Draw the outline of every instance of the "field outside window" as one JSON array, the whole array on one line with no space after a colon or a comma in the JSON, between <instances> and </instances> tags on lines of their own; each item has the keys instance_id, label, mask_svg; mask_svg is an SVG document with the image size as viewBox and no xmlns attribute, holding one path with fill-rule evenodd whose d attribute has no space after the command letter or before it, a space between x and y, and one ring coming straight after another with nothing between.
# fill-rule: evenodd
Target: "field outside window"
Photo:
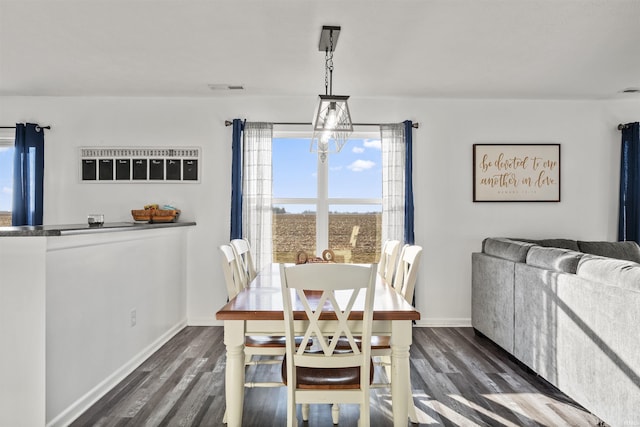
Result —
<instances>
[{"instance_id":1,"label":"field outside window","mask_svg":"<svg viewBox=\"0 0 640 427\"><path fill-rule=\"evenodd\" d=\"M273 262L295 262L297 251L305 251L310 257L319 256L324 249L332 249L336 262L357 263L373 263L379 260L381 237L382 176L380 143L378 132L350 139L341 152L328 154L326 162L319 161L317 153L310 153L310 138L273 138Z\"/></svg>"}]
</instances>

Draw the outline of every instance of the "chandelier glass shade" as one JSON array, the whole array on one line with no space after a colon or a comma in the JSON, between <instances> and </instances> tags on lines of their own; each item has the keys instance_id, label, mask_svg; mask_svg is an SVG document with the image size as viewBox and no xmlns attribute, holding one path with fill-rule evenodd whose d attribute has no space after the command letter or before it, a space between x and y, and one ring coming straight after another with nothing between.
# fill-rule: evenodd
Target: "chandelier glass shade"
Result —
<instances>
[{"instance_id":1,"label":"chandelier glass shade","mask_svg":"<svg viewBox=\"0 0 640 427\"><path fill-rule=\"evenodd\" d=\"M313 134L311 142L310 151L319 153L321 160L325 161L327 153L339 153L348 140L349 136L353 131L353 125L347 101L349 96L332 95L333 61L333 53L339 32L341 27L332 27L324 26L321 35L319 49L325 52L325 95L319 95L319 103L314 115L312 123L313 127Z\"/></svg>"},{"instance_id":2,"label":"chandelier glass shade","mask_svg":"<svg viewBox=\"0 0 640 427\"><path fill-rule=\"evenodd\" d=\"M313 125L313 133L311 150L315 152L324 153L339 153L348 140L349 136L353 131L353 126L347 101L350 96L323 95L319 95L320 100L314 116Z\"/></svg>"}]
</instances>

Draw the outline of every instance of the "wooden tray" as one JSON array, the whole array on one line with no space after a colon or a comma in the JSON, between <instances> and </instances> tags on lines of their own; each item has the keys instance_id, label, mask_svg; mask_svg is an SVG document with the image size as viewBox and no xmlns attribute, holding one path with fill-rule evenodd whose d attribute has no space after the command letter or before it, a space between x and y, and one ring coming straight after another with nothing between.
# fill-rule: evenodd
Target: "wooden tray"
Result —
<instances>
[{"instance_id":1,"label":"wooden tray","mask_svg":"<svg viewBox=\"0 0 640 427\"><path fill-rule=\"evenodd\" d=\"M151 223L157 223L176 222L180 214L181 210L173 210L155 209L151 209L131 210L132 217L136 221L145 221Z\"/></svg>"},{"instance_id":2,"label":"wooden tray","mask_svg":"<svg viewBox=\"0 0 640 427\"><path fill-rule=\"evenodd\" d=\"M140 210L131 210L131 212L132 216L135 221L150 221L151 219L151 215L152 213L150 209L144 209Z\"/></svg>"},{"instance_id":3,"label":"wooden tray","mask_svg":"<svg viewBox=\"0 0 640 427\"><path fill-rule=\"evenodd\" d=\"M150 222L155 223L176 222L180 214L180 210L169 210L157 209L152 213Z\"/></svg>"}]
</instances>

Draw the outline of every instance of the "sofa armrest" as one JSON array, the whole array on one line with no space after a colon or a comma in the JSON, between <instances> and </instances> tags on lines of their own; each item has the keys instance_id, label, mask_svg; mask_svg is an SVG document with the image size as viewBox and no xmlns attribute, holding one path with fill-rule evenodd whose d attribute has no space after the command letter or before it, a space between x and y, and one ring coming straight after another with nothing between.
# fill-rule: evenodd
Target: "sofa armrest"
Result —
<instances>
[{"instance_id":1,"label":"sofa armrest","mask_svg":"<svg viewBox=\"0 0 640 427\"><path fill-rule=\"evenodd\" d=\"M514 270L515 262L482 253L472 253L472 326L480 332L510 353L513 353L514 288Z\"/></svg>"}]
</instances>

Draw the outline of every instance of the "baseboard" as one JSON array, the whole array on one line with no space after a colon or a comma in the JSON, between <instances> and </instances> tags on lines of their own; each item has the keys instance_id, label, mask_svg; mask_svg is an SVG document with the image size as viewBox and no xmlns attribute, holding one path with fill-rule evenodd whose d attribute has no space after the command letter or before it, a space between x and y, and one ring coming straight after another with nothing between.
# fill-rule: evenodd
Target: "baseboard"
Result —
<instances>
[{"instance_id":1,"label":"baseboard","mask_svg":"<svg viewBox=\"0 0 640 427\"><path fill-rule=\"evenodd\" d=\"M79 399L59 414L52 420L45 425L49 427L67 426L77 418L132 372L149 357L172 338L187 325L186 319L178 323L162 335L155 341L135 356L124 365Z\"/></svg>"},{"instance_id":2,"label":"baseboard","mask_svg":"<svg viewBox=\"0 0 640 427\"><path fill-rule=\"evenodd\" d=\"M415 325L418 327L471 327L471 318L427 318L416 321Z\"/></svg>"}]
</instances>

